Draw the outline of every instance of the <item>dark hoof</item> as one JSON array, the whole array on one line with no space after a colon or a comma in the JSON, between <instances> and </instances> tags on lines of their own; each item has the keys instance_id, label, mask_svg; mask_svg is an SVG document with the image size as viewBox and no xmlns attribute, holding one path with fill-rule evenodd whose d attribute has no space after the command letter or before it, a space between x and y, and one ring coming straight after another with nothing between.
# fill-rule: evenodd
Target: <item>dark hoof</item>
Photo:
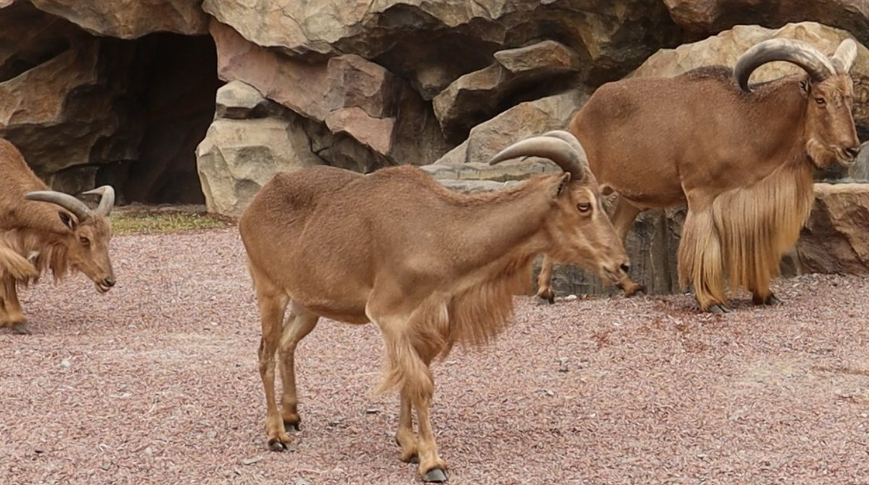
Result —
<instances>
[{"instance_id":1,"label":"dark hoof","mask_svg":"<svg viewBox=\"0 0 869 485\"><path fill-rule=\"evenodd\" d=\"M287 449L287 445L283 443L277 439L270 439L268 444L270 451L277 452L282 452Z\"/></svg>"},{"instance_id":2,"label":"dark hoof","mask_svg":"<svg viewBox=\"0 0 869 485\"><path fill-rule=\"evenodd\" d=\"M288 422L284 422L284 427L286 432L295 431L300 431L300 423L298 422L292 423Z\"/></svg>"},{"instance_id":3,"label":"dark hoof","mask_svg":"<svg viewBox=\"0 0 869 485\"><path fill-rule=\"evenodd\" d=\"M715 304L708 308L707 312L714 314L720 314L729 313L730 309L726 306L722 304Z\"/></svg>"},{"instance_id":4,"label":"dark hoof","mask_svg":"<svg viewBox=\"0 0 869 485\"><path fill-rule=\"evenodd\" d=\"M28 335L32 334L30 327L26 322L13 323L11 329L14 334L24 335Z\"/></svg>"},{"instance_id":5,"label":"dark hoof","mask_svg":"<svg viewBox=\"0 0 869 485\"><path fill-rule=\"evenodd\" d=\"M538 304L542 304L543 302L547 302L550 304L555 304L555 292L551 289L545 289L538 292L537 296L538 300Z\"/></svg>"},{"instance_id":6,"label":"dark hoof","mask_svg":"<svg viewBox=\"0 0 869 485\"><path fill-rule=\"evenodd\" d=\"M770 295L764 302L765 305L780 305L784 303L779 299L773 295Z\"/></svg>"},{"instance_id":7,"label":"dark hoof","mask_svg":"<svg viewBox=\"0 0 869 485\"><path fill-rule=\"evenodd\" d=\"M434 468L426 473L423 477L423 482L442 483L447 481L447 476L445 471L439 468Z\"/></svg>"},{"instance_id":8,"label":"dark hoof","mask_svg":"<svg viewBox=\"0 0 869 485\"><path fill-rule=\"evenodd\" d=\"M538 296L536 298L536 305L539 306L550 305L554 304L554 298L546 298Z\"/></svg>"}]
</instances>

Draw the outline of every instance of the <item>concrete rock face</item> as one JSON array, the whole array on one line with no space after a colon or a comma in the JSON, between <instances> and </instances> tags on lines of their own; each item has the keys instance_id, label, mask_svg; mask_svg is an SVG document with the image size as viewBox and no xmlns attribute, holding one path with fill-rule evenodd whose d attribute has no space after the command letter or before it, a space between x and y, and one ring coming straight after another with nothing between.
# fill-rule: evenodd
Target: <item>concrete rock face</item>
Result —
<instances>
[{"instance_id":1,"label":"concrete rock face","mask_svg":"<svg viewBox=\"0 0 869 485\"><path fill-rule=\"evenodd\" d=\"M365 173L402 163L422 166L449 187L466 192L493 190L555 167L540 159L509 162L494 168L483 165L499 150L520 139L567 126L570 119L601 84L631 76L674 76L696 67L717 64L732 66L742 53L756 43L775 37L802 39L829 53L847 36L869 44L869 1L650 0L527 0L462 2L439 0L0 0L0 135L17 144L35 171L55 188L75 193L109 182L118 189L119 201L204 203L214 212L236 216L274 173L325 164ZM641 214L627 243L636 278L656 294L675 291L675 254L684 208ZM861 139L869 139L869 51L861 44L852 74L855 83L854 116ZM559 268L555 288L566 293L610 293L596 278L572 267ZM824 181L869 181L869 150L853 168L818 175ZM759 82L799 71L787 63L772 63L758 70L751 80ZM809 268L832 268L839 264L813 256ZM794 260L814 253L801 246Z\"/></svg>"},{"instance_id":2,"label":"concrete rock face","mask_svg":"<svg viewBox=\"0 0 869 485\"><path fill-rule=\"evenodd\" d=\"M664 0L673 20L694 36L700 37L717 33L741 24L753 24L773 28L778 28L788 23L804 21L812 21L847 30L857 37L863 44L869 43L869 0L802 0L797 2L786 0Z\"/></svg>"},{"instance_id":3,"label":"concrete rock face","mask_svg":"<svg viewBox=\"0 0 869 485\"><path fill-rule=\"evenodd\" d=\"M194 147L202 138L213 116L214 96L218 82L215 72L216 58L211 39L203 36L191 37L156 32L136 40L96 36L64 18L43 11L27 1L19 0L0 6L0 135L18 146L34 170L55 189L76 193L102 183L110 183L118 189L119 202L201 202L202 196L195 173ZM102 2L98 10L87 10L92 14L103 10L112 19L110 2ZM76 9L84 7L87 2L75 3Z\"/></svg>"},{"instance_id":4,"label":"concrete rock face","mask_svg":"<svg viewBox=\"0 0 869 485\"><path fill-rule=\"evenodd\" d=\"M322 160L307 149L309 141L302 126L302 121L298 116L293 123L285 121L294 116L260 95L250 86L235 80L218 90L218 114L197 150L198 171L209 212L238 216L258 191L278 172L287 172L321 164Z\"/></svg>"},{"instance_id":5,"label":"concrete rock face","mask_svg":"<svg viewBox=\"0 0 869 485\"><path fill-rule=\"evenodd\" d=\"M170 32L189 35L201 35L207 32L207 16L200 8L201 0L30 0L35 7L47 13L66 19L93 34L128 39L137 38L153 32Z\"/></svg>"}]
</instances>

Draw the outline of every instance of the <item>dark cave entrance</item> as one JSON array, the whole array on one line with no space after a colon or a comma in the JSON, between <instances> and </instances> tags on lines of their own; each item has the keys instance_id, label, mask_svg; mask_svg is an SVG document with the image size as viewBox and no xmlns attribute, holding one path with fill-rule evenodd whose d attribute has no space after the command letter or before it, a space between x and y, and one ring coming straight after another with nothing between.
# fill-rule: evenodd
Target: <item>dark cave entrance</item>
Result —
<instances>
[{"instance_id":1,"label":"dark cave entrance","mask_svg":"<svg viewBox=\"0 0 869 485\"><path fill-rule=\"evenodd\" d=\"M128 160L113 160L100 166L96 174L95 185L110 184L117 188L121 203L168 204L203 204L205 200L197 173L195 149L205 135L214 115L216 90L222 84L217 77L217 61L215 45L211 36L188 36L166 33L154 33L135 40L104 39L103 54L119 69L127 69L126 73L111 73L120 82L129 84L124 96L116 101L115 109L122 121L124 137L139 138L138 150L131 150L135 155Z\"/></svg>"}]
</instances>

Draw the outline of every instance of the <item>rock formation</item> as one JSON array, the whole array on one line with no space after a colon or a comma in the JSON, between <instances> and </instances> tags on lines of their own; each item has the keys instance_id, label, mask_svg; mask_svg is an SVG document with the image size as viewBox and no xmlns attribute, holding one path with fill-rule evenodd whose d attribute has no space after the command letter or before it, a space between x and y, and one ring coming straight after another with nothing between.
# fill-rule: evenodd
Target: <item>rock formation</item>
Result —
<instances>
[{"instance_id":1,"label":"rock formation","mask_svg":"<svg viewBox=\"0 0 869 485\"><path fill-rule=\"evenodd\" d=\"M729 64L754 43L773 37L803 38L829 53L847 35L869 44L869 1L651 0L474 1L372 0L0 0L0 134L19 146L34 170L55 188L75 193L106 182L118 188L119 201L206 203L210 211L237 215L273 173L322 163L367 173L394 164L419 164L457 191L490 190L552 168L548 161L528 160L495 168L479 165L516 139L563 127L600 84L628 76L672 76L703 64ZM674 291L674 255L682 210L642 214L628 243L635 271L654 292ZM856 268L855 264L823 261L819 234L843 234L840 213L827 209L816 215L834 223L813 219L796 254L812 268ZM861 139L869 139L869 51L862 45L852 73L855 81L855 118ZM599 282L574 269L562 267L556 275L556 288L571 292L602 292ZM821 173L818 180L868 182L869 150L852 169ZM776 63L760 69L752 78L760 81L795 71L791 65ZM852 257L844 249L825 252L856 261L862 246L852 244ZM847 195L832 190L817 202L829 206ZM847 193L860 193L866 185L856 184Z\"/></svg>"}]
</instances>

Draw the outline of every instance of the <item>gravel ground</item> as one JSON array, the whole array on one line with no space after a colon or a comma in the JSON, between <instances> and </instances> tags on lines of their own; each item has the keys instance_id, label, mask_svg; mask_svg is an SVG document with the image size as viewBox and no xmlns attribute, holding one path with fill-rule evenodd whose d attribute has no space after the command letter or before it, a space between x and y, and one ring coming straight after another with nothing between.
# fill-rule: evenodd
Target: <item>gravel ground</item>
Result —
<instances>
[{"instance_id":1,"label":"gravel ground","mask_svg":"<svg viewBox=\"0 0 869 485\"><path fill-rule=\"evenodd\" d=\"M787 304L774 308L751 308L742 294L734 312L725 316L698 315L689 296L574 300L540 307L530 298L517 298L516 323L490 347L458 351L434 366L438 386L432 416L442 457L450 464L452 484L848 484L869 483L869 329L866 324L869 279L813 275L780 282L776 292ZM401 463L392 437L397 423L397 396L372 396L381 362L379 335L373 326L351 326L325 321L300 345L297 362L303 424L292 453L267 452L263 423L265 407L255 361L259 337L256 306L235 228L195 233L115 237L112 249L120 284L102 297L80 275L56 288L44 281L22 294L35 333L29 337L0 332L0 484L147 484L416 484L415 467Z\"/></svg>"}]
</instances>

